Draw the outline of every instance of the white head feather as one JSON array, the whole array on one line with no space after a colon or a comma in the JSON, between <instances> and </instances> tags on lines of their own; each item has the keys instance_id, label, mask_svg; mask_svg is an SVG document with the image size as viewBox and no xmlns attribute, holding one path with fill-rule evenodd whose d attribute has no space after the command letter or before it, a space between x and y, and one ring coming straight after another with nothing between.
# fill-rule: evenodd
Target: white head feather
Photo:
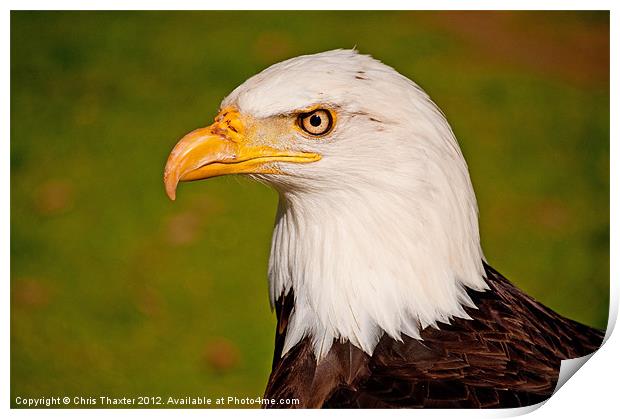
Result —
<instances>
[{"instance_id":1,"label":"white head feather","mask_svg":"<svg viewBox=\"0 0 620 419\"><path fill-rule=\"evenodd\" d=\"M421 329L458 317L468 318L462 305L473 306L464 288L486 289L479 236L476 200L466 164L454 135L443 114L420 87L391 68L374 59L351 50L336 50L291 59L274 65L248 80L232 92L222 103L260 120L322 104L337 111L335 129L325 138L310 141L292 136L291 147L322 154L321 160L310 164L279 163L279 168L288 175L257 175L280 192L280 201L272 243L269 272L271 302L292 290L295 297L295 305L287 330L284 353L306 336L311 336L317 359L326 355L335 339L348 341L371 355L383 332L398 340L403 334L419 339Z\"/></svg>"}]
</instances>

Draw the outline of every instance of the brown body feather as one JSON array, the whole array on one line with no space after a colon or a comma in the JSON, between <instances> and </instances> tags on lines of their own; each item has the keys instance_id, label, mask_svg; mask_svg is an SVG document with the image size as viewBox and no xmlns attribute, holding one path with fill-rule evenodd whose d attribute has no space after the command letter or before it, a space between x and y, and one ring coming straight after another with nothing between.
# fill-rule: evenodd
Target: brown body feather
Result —
<instances>
[{"instance_id":1,"label":"brown body feather","mask_svg":"<svg viewBox=\"0 0 620 419\"><path fill-rule=\"evenodd\" d=\"M561 360L579 357L592 353L602 344L602 332L565 318L544 306L522 292L491 267L485 265L489 290L483 292L467 291L478 309L466 308L471 320L455 319L449 324L439 324L439 329L429 327L421 332L422 341L404 336L402 343L383 335L371 357L350 344L335 342L327 356L317 364L310 340L305 338L282 357L281 353L289 318L294 306L294 296L291 292L276 303L278 321L273 367L265 394L266 398L278 400L297 398L300 404L278 404L269 407L339 407L380 408L403 407L447 408L516 407L534 404L549 398L557 383Z\"/></svg>"}]
</instances>

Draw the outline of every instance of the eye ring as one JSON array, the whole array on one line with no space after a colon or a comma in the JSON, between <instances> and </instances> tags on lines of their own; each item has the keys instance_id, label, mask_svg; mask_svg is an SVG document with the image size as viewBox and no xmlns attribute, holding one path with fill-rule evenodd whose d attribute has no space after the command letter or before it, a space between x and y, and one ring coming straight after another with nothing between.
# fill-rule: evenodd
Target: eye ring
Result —
<instances>
[{"instance_id":1,"label":"eye ring","mask_svg":"<svg viewBox=\"0 0 620 419\"><path fill-rule=\"evenodd\" d=\"M314 136L321 136L330 132L333 126L333 117L330 111L323 109L316 109L312 111L300 114L298 118L298 125L304 132Z\"/></svg>"}]
</instances>

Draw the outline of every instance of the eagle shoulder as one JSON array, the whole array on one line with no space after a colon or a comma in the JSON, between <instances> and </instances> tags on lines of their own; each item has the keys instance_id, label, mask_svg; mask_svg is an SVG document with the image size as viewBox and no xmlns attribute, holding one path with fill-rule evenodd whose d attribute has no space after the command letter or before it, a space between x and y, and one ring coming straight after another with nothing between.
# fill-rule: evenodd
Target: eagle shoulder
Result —
<instances>
[{"instance_id":1,"label":"eagle shoulder","mask_svg":"<svg viewBox=\"0 0 620 419\"><path fill-rule=\"evenodd\" d=\"M491 267L485 264L489 290L482 292L467 290L476 307L466 310L472 319L453 319L450 324L441 324L436 328L428 327L422 331L420 340L404 336L400 342L384 334L371 357L351 344L335 342L327 356L317 364L309 338L304 339L282 357L281 353L289 317L294 308L294 297L291 291L276 303L278 322L273 368L264 397L281 400L297 398L301 403L290 407L403 407L448 408L518 407L538 403L550 397L557 383L561 360L583 356L597 350L603 339L602 332L562 317L522 292Z\"/></svg>"}]
</instances>

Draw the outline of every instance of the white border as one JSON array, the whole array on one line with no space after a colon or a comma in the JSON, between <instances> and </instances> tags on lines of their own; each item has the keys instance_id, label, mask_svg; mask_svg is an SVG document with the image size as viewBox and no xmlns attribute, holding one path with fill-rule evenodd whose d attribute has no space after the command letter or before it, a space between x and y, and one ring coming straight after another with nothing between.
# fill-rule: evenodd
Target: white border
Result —
<instances>
[{"instance_id":1,"label":"white border","mask_svg":"<svg viewBox=\"0 0 620 419\"><path fill-rule=\"evenodd\" d=\"M309 8L331 10L350 8L347 3L330 0L315 0L311 2L275 1L254 2L234 0L212 3L195 0L179 0L172 2L156 0L118 0L81 2L77 1L55 1L53 5L48 1L9 1L2 17L2 38L0 45L2 56L7 58L2 68L2 91L0 126L4 134L1 144L0 176L2 187L2 197L0 229L3 238L0 242L0 256L4 289L0 323L3 338L1 347L2 395L0 402L4 412L16 417L81 417L85 415L97 417L140 417L157 418L174 416L201 417L214 415L218 417L295 415L311 416L323 414L317 411L283 412L243 410L117 410L10 410L9 335L10 292L9 288L10 240L9 202L10 174L9 118L10 96L10 74L8 62L10 43L10 10L63 10L72 9L95 10L112 9L125 10L146 9L167 10L238 9L256 10L258 5L266 9L281 9L300 10ZM529 414L538 418L571 416L609 417L609 412L616 412L617 382L620 371L616 358L620 345L617 335L608 336L608 341L577 374L578 378L571 379L541 408ZM505 1L470 1L466 3L444 0L428 2L383 0L379 3L367 1L357 1L353 4L362 10L378 8L389 10L401 9L422 10L483 10L487 9L502 10L611 10L611 115L617 115L619 92L616 75L620 69L618 65L618 8L615 1L543 1L539 0ZM611 118L611 232L610 255L620 255L620 227L617 216L619 208L619 169L613 164L618 162L619 123ZM461 418L508 417L526 413L523 409L500 410L420 410L413 412L406 410L389 411L390 415L406 417L455 417ZM611 277L610 330L615 323L618 311L620 268L618 261L611 257ZM338 415L355 416L386 414L372 411L341 411Z\"/></svg>"}]
</instances>

